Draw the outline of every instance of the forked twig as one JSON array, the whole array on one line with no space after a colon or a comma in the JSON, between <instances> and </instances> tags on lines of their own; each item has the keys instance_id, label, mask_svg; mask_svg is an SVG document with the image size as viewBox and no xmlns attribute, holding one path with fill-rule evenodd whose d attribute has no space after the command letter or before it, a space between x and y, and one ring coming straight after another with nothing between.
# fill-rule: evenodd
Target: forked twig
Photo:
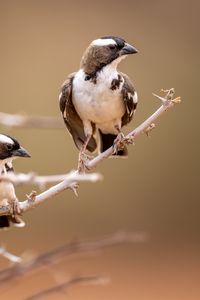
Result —
<instances>
[{"instance_id":1,"label":"forked twig","mask_svg":"<svg viewBox=\"0 0 200 300\"><path fill-rule=\"evenodd\" d=\"M124 140L120 141L120 144L133 144L135 140L140 134L144 133L148 134L155 126L155 121L165 112L170 108L181 101L180 97L174 98L174 88L167 90L161 90L165 93L164 97L159 96L154 94L162 103L159 109L158 109L148 118L140 125L128 134L125 136ZM20 203L20 208L22 212L27 211L40 204L48 199L53 197L59 193L63 192L65 189L70 188L77 193L77 189L76 187L78 181L82 181L88 180L86 176L92 176L92 174L84 174L83 178L82 175L78 174L78 171L73 171L75 172L70 173L70 177L68 180L66 179L43 192L39 194L35 197L34 201L25 200ZM91 160L87 163L87 167L88 171L94 168L102 161L107 158L111 156L115 150L116 147L112 146L104 152L100 154ZM9 214L9 208L0 208L0 215Z\"/></svg>"}]
</instances>

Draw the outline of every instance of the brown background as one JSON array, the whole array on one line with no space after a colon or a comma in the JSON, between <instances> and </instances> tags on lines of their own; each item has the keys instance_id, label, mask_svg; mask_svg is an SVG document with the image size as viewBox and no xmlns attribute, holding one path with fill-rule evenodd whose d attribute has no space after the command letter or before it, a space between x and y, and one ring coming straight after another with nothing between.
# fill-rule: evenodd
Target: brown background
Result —
<instances>
[{"instance_id":1,"label":"brown background","mask_svg":"<svg viewBox=\"0 0 200 300\"><path fill-rule=\"evenodd\" d=\"M27 251L39 254L60 245L73 238L97 238L118 231L145 231L151 236L148 243L117 247L92 256L76 257L54 268L55 272L40 272L22 280L6 289L1 290L1 298L20 300L46 287L52 286L66 278L78 275L109 274L112 282L106 286L82 286L70 288L67 299L106 299L169 300L200 299L199 277L200 273L199 246L200 239L199 200L199 91L199 1L162 1L113 1L12 1L0 0L0 90L1 112L24 113L30 115L42 115L59 116L58 101L59 89L67 74L78 69L82 52L92 40L104 35L120 35L139 49L139 54L129 57L121 64L120 69L132 78L139 93L140 102L134 122L129 129L140 123L159 106L159 101L153 98L152 92L158 93L160 89L174 87L183 100L181 105L177 106L162 117L149 138L141 136L134 147L129 147L129 160L107 160L97 168L104 176L104 182L95 184L86 183L81 185L78 200L69 190L23 216L28 225L23 229L14 229L1 233L1 242L12 252L19 255ZM17 171L27 172L33 170L40 174L57 174L66 172L76 167L78 153L65 129L59 130L11 129L1 127L1 131L17 137L33 156L30 160L18 160L15 164ZM26 193L30 192L33 187L18 187L17 192L20 199L24 199ZM47 299L66 299L66 294L56 294ZM0 257L0 268L5 268L9 263Z\"/></svg>"}]
</instances>

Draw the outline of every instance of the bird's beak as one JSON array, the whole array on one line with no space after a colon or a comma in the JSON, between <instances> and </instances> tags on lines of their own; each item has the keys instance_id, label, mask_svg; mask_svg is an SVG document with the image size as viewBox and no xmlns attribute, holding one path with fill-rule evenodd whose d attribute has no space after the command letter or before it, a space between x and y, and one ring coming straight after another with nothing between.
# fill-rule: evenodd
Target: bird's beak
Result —
<instances>
[{"instance_id":1,"label":"bird's beak","mask_svg":"<svg viewBox=\"0 0 200 300\"><path fill-rule=\"evenodd\" d=\"M127 43L126 42L123 48L122 48L120 52L121 52L121 55L125 55L138 53L138 50L134 47L131 45Z\"/></svg>"},{"instance_id":2,"label":"bird's beak","mask_svg":"<svg viewBox=\"0 0 200 300\"><path fill-rule=\"evenodd\" d=\"M31 157L26 150L22 147L21 146L18 150L14 150L12 154L12 156L17 157Z\"/></svg>"}]
</instances>

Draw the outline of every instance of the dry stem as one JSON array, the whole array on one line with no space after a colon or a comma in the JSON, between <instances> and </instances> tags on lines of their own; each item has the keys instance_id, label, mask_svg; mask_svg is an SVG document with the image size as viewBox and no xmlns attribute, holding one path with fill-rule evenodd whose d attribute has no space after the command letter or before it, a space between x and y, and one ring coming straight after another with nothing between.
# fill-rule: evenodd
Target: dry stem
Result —
<instances>
[{"instance_id":1,"label":"dry stem","mask_svg":"<svg viewBox=\"0 0 200 300\"><path fill-rule=\"evenodd\" d=\"M36 300L43 299L43 297L54 294L54 293L63 292L61 293L65 292L65 290L75 285L82 284L93 284L97 285L104 284L108 282L108 279L102 276L94 275L96 276L84 276L73 278L65 282L55 286L48 289L43 290L25 299L26 300Z\"/></svg>"},{"instance_id":2,"label":"dry stem","mask_svg":"<svg viewBox=\"0 0 200 300\"><path fill-rule=\"evenodd\" d=\"M83 175L78 174L78 171L74 171L73 173L70 173L70 177L55 185L43 192L36 196L35 195L34 201L26 200L20 202L20 207L23 212L29 210L35 206L40 204L46 200L53 197L68 188L73 189L76 193L76 187L77 181L88 180L89 175L91 181L91 175L87 174ZM159 109L155 112L140 125L135 129L125 136L124 140L120 141L120 143L128 144L133 143L135 139L141 134L145 132L149 132L150 128L152 128L152 124L166 111L177 103L180 103L180 97L174 99L174 89L171 89L164 91L166 93L164 97L158 96L154 94L162 103ZM111 147L88 162L87 169L90 170L94 168L102 161L112 155L117 145ZM9 214L9 209L4 207L5 208L0 208L0 215L5 214ZM97 179L95 176L95 180Z\"/></svg>"},{"instance_id":3,"label":"dry stem","mask_svg":"<svg viewBox=\"0 0 200 300\"><path fill-rule=\"evenodd\" d=\"M61 118L45 116L31 116L11 114L0 112L0 124L4 126L14 128L34 128L55 129L59 129L64 127L63 123L61 119Z\"/></svg>"},{"instance_id":4,"label":"dry stem","mask_svg":"<svg viewBox=\"0 0 200 300\"><path fill-rule=\"evenodd\" d=\"M144 233L129 233L124 232L118 233L96 240L89 240L77 241L71 242L39 256L30 258L27 260L22 260L22 262L4 270L0 271L0 285L2 286L3 283L9 283L10 286L12 280L16 280L25 275L39 268L44 267L51 266L57 263L63 259L72 255L79 254L90 253L96 251L101 250L122 244L142 243L148 240L148 236Z\"/></svg>"}]
</instances>

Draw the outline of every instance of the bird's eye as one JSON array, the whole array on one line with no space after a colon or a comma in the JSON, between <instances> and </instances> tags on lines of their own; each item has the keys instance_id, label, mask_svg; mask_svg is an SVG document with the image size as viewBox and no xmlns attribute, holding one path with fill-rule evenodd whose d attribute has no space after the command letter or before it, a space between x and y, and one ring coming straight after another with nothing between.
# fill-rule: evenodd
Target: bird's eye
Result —
<instances>
[{"instance_id":1,"label":"bird's eye","mask_svg":"<svg viewBox=\"0 0 200 300\"><path fill-rule=\"evenodd\" d=\"M113 45L109 45L109 49L112 50L116 49L116 45L112 44Z\"/></svg>"},{"instance_id":2,"label":"bird's eye","mask_svg":"<svg viewBox=\"0 0 200 300\"><path fill-rule=\"evenodd\" d=\"M7 150L11 151L13 149L13 145L11 144L7 144L6 146Z\"/></svg>"}]
</instances>

